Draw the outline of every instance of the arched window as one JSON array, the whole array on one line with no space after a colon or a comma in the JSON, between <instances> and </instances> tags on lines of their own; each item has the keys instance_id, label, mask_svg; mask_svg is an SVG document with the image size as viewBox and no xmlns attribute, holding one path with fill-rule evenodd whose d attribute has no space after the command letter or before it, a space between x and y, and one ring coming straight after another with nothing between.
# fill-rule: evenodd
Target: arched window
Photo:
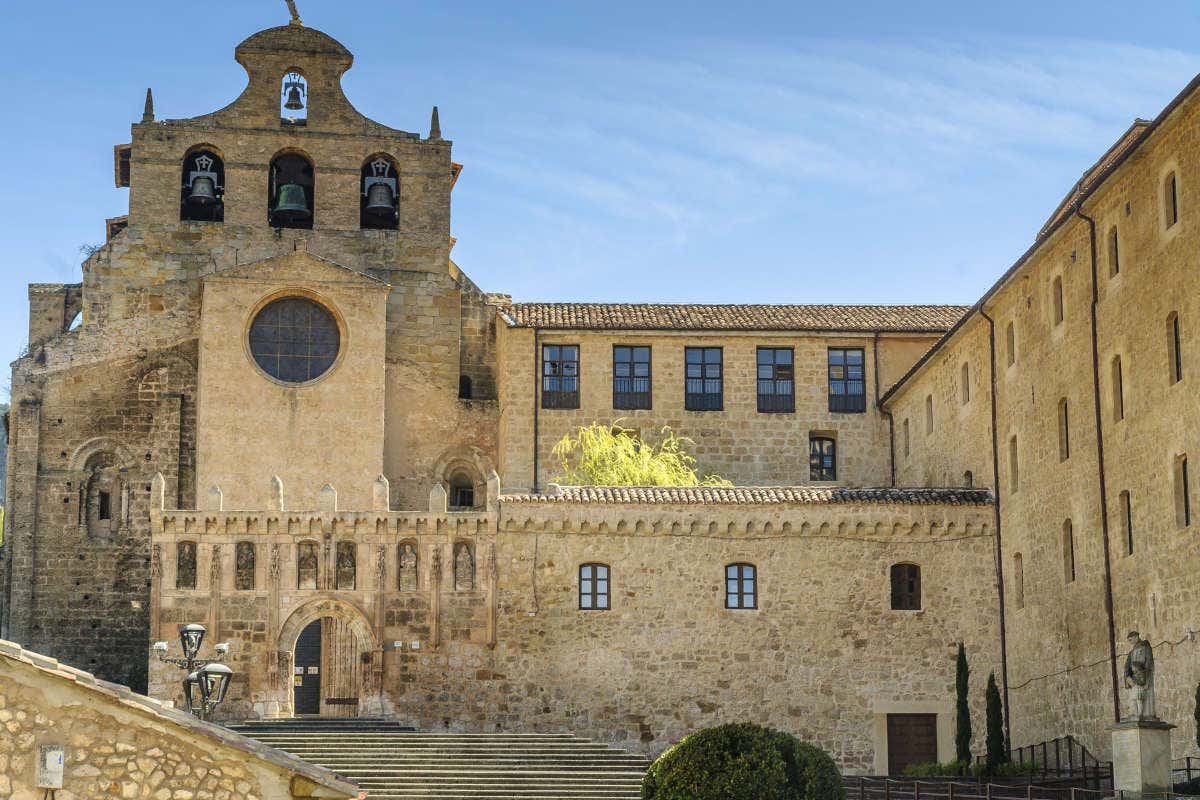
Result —
<instances>
[{"instance_id":1,"label":"arched window","mask_svg":"<svg viewBox=\"0 0 1200 800\"><path fill-rule=\"evenodd\" d=\"M1015 340L1015 322L1009 321L1006 327L1006 355L1007 365L1011 367L1015 364L1016 355Z\"/></svg>"},{"instance_id":2,"label":"arched window","mask_svg":"<svg viewBox=\"0 0 1200 800\"><path fill-rule=\"evenodd\" d=\"M225 172L222 158L213 148L206 146L191 149L183 159L180 207L180 221L192 221L223 222L223 200L225 185Z\"/></svg>"},{"instance_id":3,"label":"arched window","mask_svg":"<svg viewBox=\"0 0 1200 800\"><path fill-rule=\"evenodd\" d=\"M1108 253L1109 275L1113 277L1119 274L1120 270L1119 239L1118 230L1115 224L1110 230L1108 241Z\"/></svg>"},{"instance_id":4,"label":"arched window","mask_svg":"<svg viewBox=\"0 0 1200 800\"><path fill-rule=\"evenodd\" d=\"M963 477L963 485L968 488L973 487L973 472L969 470L964 472Z\"/></svg>"},{"instance_id":5,"label":"arched window","mask_svg":"<svg viewBox=\"0 0 1200 800\"><path fill-rule=\"evenodd\" d=\"M472 510L475 506L475 484L471 476L463 471L454 471L449 480L449 507L454 510Z\"/></svg>"},{"instance_id":6,"label":"arched window","mask_svg":"<svg viewBox=\"0 0 1200 800\"><path fill-rule=\"evenodd\" d=\"M921 571L919 565L908 563L899 563L891 566L890 571L891 593L891 609L896 610L921 610Z\"/></svg>"},{"instance_id":7,"label":"arched window","mask_svg":"<svg viewBox=\"0 0 1200 800\"><path fill-rule=\"evenodd\" d=\"M1073 526L1071 520L1068 519L1064 521L1062 528L1062 540L1064 567L1064 578L1065 582L1070 583L1074 581L1076 577L1075 548L1073 533Z\"/></svg>"},{"instance_id":8,"label":"arched window","mask_svg":"<svg viewBox=\"0 0 1200 800\"><path fill-rule=\"evenodd\" d=\"M269 171L268 201L268 222L273 228L312 229L315 191L315 171L311 162L304 156L297 153L288 152L279 155L272 160Z\"/></svg>"},{"instance_id":9,"label":"arched window","mask_svg":"<svg viewBox=\"0 0 1200 800\"><path fill-rule=\"evenodd\" d=\"M176 589L191 590L196 588L197 574L197 564L196 543L191 541L180 541L177 545L176 582Z\"/></svg>"},{"instance_id":10,"label":"arched window","mask_svg":"<svg viewBox=\"0 0 1200 800\"><path fill-rule=\"evenodd\" d=\"M399 217L398 211L399 193L398 171L390 158L383 155L371 157L363 166L361 172L360 227L364 229L397 229Z\"/></svg>"},{"instance_id":11,"label":"arched window","mask_svg":"<svg viewBox=\"0 0 1200 800\"><path fill-rule=\"evenodd\" d=\"M934 411L932 395L928 395L925 399L925 432L927 436L932 434L934 426Z\"/></svg>"},{"instance_id":12,"label":"arched window","mask_svg":"<svg viewBox=\"0 0 1200 800\"><path fill-rule=\"evenodd\" d=\"M1059 453L1060 461L1064 461L1070 458L1070 443L1068 401L1066 397L1059 399L1058 406L1058 427Z\"/></svg>"},{"instance_id":13,"label":"arched window","mask_svg":"<svg viewBox=\"0 0 1200 800\"><path fill-rule=\"evenodd\" d=\"M1116 422L1124 419L1125 411L1123 392L1123 370L1121 357L1118 355L1113 357L1111 364L1111 385L1112 397L1113 417Z\"/></svg>"},{"instance_id":14,"label":"arched window","mask_svg":"<svg viewBox=\"0 0 1200 800\"><path fill-rule=\"evenodd\" d=\"M1183 379L1180 328L1179 316L1175 311L1169 315L1167 322L1167 333L1168 353L1169 375L1170 383L1175 384Z\"/></svg>"},{"instance_id":15,"label":"arched window","mask_svg":"<svg viewBox=\"0 0 1200 800\"><path fill-rule=\"evenodd\" d=\"M1052 290L1052 304L1053 322L1056 326L1064 321L1064 309L1063 286L1061 276L1057 276L1053 279Z\"/></svg>"},{"instance_id":16,"label":"arched window","mask_svg":"<svg viewBox=\"0 0 1200 800\"><path fill-rule=\"evenodd\" d=\"M454 545L454 582L456 590L473 590L475 586L475 561L473 545L466 542L459 542Z\"/></svg>"},{"instance_id":17,"label":"arched window","mask_svg":"<svg viewBox=\"0 0 1200 800\"><path fill-rule=\"evenodd\" d=\"M405 541L398 544L398 580L397 587L400 592L415 592L419 589L418 554L417 543L413 541Z\"/></svg>"},{"instance_id":18,"label":"arched window","mask_svg":"<svg viewBox=\"0 0 1200 800\"><path fill-rule=\"evenodd\" d=\"M318 566L319 562L318 553L318 543L314 541L303 541L297 545L297 589L316 589L318 585Z\"/></svg>"},{"instance_id":19,"label":"arched window","mask_svg":"<svg viewBox=\"0 0 1200 800\"><path fill-rule=\"evenodd\" d=\"M237 590L254 590L255 584L256 552L254 542L242 541L236 544L235 559L236 563L235 586Z\"/></svg>"},{"instance_id":20,"label":"arched window","mask_svg":"<svg viewBox=\"0 0 1200 800\"><path fill-rule=\"evenodd\" d=\"M609 566L602 564L594 563L580 564L579 573L579 610L608 610L610 606L610 599Z\"/></svg>"},{"instance_id":21,"label":"arched window","mask_svg":"<svg viewBox=\"0 0 1200 800\"><path fill-rule=\"evenodd\" d=\"M810 435L810 481L818 482L837 481L836 441L831 437Z\"/></svg>"},{"instance_id":22,"label":"arched window","mask_svg":"<svg viewBox=\"0 0 1200 800\"><path fill-rule=\"evenodd\" d=\"M336 589L346 591L353 591L356 587L356 544L351 541L342 541L337 543L336 550Z\"/></svg>"},{"instance_id":23,"label":"arched window","mask_svg":"<svg viewBox=\"0 0 1200 800\"><path fill-rule=\"evenodd\" d=\"M961 400L963 405L969 404L971 395L970 384L970 367L969 363L964 363L961 368Z\"/></svg>"},{"instance_id":24,"label":"arched window","mask_svg":"<svg viewBox=\"0 0 1200 800\"><path fill-rule=\"evenodd\" d=\"M1163 189L1164 219L1166 228L1170 228L1178 222L1179 217L1177 184L1175 172L1170 172L1164 180Z\"/></svg>"},{"instance_id":25,"label":"arched window","mask_svg":"<svg viewBox=\"0 0 1200 800\"><path fill-rule=\"evenodd\" d=\"M1013 586L1014 584L1013 600L1015 608L1022 609L1025 605L1024 586L1023 557L1021 553L1015 553L1013 557Z\"/></svg>"},{"instance_id":26,"label":"arched window","mask_svg":"<svg viewBox=\"0 0 1200 800\"><path fill-rule=\"evenodd\" d=\"M116 458L112 452L98 452L89 457L84 468L87 474L80 487L82 525L90 536L104 539L110 537L119 530L121 521L122 501L124 491Z\"/></svg>"},{"instance_id":27,"label":"arched window","mask_svg":"<svg viewBox=\"0 0 1200 800\"><path fill-rule=\"evenodd\" d=\"M304 76L298 69L290 69L282 80L280 101L281 107L280 112L282 125L294 125L301 126L306 125L308 108L308 85Z\"/></svg>"},{"instance_id":28,"label":"arched window","mask_svg":"<svg viewBox=\"0 0 1200 800\"><path fill-rule=\"evenodd\" d=\"M757 573L754 565L746 563L734 563L727 566L725 570L726 584L726 595L725 608L730 609L757 609Z\"/></svg>"}]
</instances>

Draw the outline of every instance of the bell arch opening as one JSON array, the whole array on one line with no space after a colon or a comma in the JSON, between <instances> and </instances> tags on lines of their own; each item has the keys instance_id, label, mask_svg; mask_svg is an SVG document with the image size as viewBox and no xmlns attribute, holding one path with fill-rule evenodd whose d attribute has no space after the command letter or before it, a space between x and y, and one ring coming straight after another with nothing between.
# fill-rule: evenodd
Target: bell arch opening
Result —
<instances>
[{"instance_id":1,"label":"bell arch opening","mask_svg":"<svg viewBox=\"0 0 1200 800\"><path fill-rule=\"evenodd\" d=\"M276 156L271 162L269 173L268 200L268 222L273 228L312 229L315 203L315 171L312 161L304 155L293 151L286 151Z\"/></svg>"},{"instance_id":2,"label":"bell arch opening","mask_svg":"<svg viewBox=\"0 0 1200 800\"><path fill-rule=\"evenodd\" d=\"M196 145L185 154L182 165L180 212L180 221L222 222L224 209L225 171L222 157L217 149L209 145Z\"/></svg>"},{"instance_id":3,"label":"bell arch opening","mask_svg":"<svg viewBox=\"0 0 1200 800\"><path fill-rule=\"evenodd\" d=\"M308 110L308 83L302 71L296 68L291 68L284 75L281 82L280 105L280 117L282 125L304 126L307 122Z\"/></svg>"},{"instance_id":4,"label":"bell arch opening","mask_svg":"<svg viewBox=\"0 0 1200 800\"><path fill-rule=\"evenodd\" d=\"M394 230L398 228L399 174L395 163L391 157L385 154L377 154L368 158L361 169L360 224L361 229Z\"/></svg>"}]
</instances>

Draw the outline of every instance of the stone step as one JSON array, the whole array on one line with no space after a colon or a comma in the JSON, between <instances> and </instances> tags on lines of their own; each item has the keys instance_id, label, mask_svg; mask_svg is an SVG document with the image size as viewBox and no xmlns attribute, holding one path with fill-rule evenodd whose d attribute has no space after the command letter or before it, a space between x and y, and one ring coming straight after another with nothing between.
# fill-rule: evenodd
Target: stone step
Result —
<instances>
[{"instance_id":1,"label":"stone step","mask_svg":"<svg viewBox=\"0 0 1200 800\"><path fill-rule=\"evenodd\" d=\"M439 732L416 732L387 719L321 719L271 720L229 726L235 731L329 769L359 784L373 800L432 798L439 800L637 800L647 761L644 757L565 733L506 733L478 734Z\"/></svg>"}]
</instances>

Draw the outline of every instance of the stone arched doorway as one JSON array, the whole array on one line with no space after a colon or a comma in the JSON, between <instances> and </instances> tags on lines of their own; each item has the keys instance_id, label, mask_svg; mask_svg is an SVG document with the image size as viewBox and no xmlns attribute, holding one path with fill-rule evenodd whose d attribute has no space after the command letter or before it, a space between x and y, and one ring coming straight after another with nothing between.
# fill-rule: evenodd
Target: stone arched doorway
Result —
<instances>
[{"instance_id":1,"label":"stone arched doorway","mask_svg":"<svg viewBox=\"0 0 1200 800\"><path fill-rule=\"evenodd\" d=\"M281 628L277 642L279 666L278 705L281 716L310 715L337 717L377 714L380 706L381 648L364 614L352 604L342 600L326 598L309 602L293 612Z\"/></svg>"}]
</instances>

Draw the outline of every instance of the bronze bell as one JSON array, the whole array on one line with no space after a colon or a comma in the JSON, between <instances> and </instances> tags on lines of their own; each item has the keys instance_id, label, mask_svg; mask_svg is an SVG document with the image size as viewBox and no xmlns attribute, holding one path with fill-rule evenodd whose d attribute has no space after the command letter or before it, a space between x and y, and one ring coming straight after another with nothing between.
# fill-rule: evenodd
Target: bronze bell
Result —
<instances>
[{"instance_id":1,"label":"bronze bell","mask_svg":"<svg viewBox=\"0 0 1200 800\"><path fill-rule=\"evenodd\" d=\"M301 110L305 107L300 93L300 89L298 85L293 84L288 90L287 98L284 107L289 110Z\"/></svg>"},{"instance_id":2,"label":"bronze bell","mask_svg":"<svg viewBox=\"0 0 1200 800\"><path fill-rule=\"evenodd\" d=\"M280 218L290 220L311 218L311 212L308 206L304 188L297 184L284 184L279 189L278 197L274 212Z\"/></svg>"},{"instance_id":3,"label":"bronze bell","mask_svg":"<svg viewBox=\"0 0 1200 800\"><path fill-rule=\"evenodd\" d=\"M205 176L199 176L193 179L189 196L187 201L200 205L210 205L216 202L215 186L212 178Z\"/></svg>"},{"instance_id":4,"label":"bronze bell","mask_svg":"<svg viewBox=\"0 0 1200 800\"><path fill-rule=\"evenodd\" d=\"M392 191L388 185L381 183L373 183L368 190L366 210L368 214L379 216L387 216L395 212Z\"/></svg>"}]
</instances>

